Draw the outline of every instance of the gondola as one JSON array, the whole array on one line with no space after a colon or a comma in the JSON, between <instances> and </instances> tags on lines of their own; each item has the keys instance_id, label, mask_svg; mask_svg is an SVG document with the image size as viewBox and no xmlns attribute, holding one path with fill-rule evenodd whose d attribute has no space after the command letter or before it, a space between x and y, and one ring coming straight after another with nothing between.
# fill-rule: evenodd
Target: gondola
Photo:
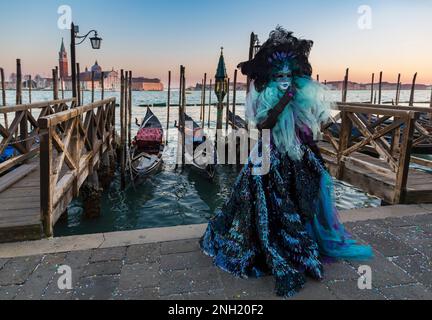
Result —
<instances>
[{"instance_id":1,"label":"gondola","mask_svg":"<svg viewBox=\"0 0 432 320\"><path fill-rule=\"evenodd\" d=\"M133 138L130 154L130 164L131 170L135 177L137 176L142 177L146 177L156 172L161 168L162 162L162 156L164 148L163 139L163 129L159 120L147 106L147 112L140 125L137 119L136 122L139 127L138 134Z\"/></svg>"},{"instance_id":2,"label":"gondola","mask_svg":"<svg viewBox=\"0 0 432 320\"><path fill-rule=\"evenodd\" d=\"M246 129L246 131L248 127L246 121L238 115L236 113L235 117L233 113L231 110L228 110L228 115L231 124L234 124L237 129Z\"/></svg>"},{"instance_id":3,"label":"gondola","mask_svg":"<svg viewBox=\"0 0 432 320\"><path fill-rule=\"evenodd\" d=\"M192 168L196 169L207 174L209 178L213 179L215 172L215 164L209 164L205 163L205 154L196 154L196 149L203 143L204 143L206 138L201 127L192 119L189 115L185 114L185 122L193 122L193 133L187 131L189 126L186 126L186 137L193 137L193 156L185 152L185 157L186 163L192 164ZM186 141L187 144L191 142ZM175 126L178 127L176 122Z\"/></svg>"}]
</instances>

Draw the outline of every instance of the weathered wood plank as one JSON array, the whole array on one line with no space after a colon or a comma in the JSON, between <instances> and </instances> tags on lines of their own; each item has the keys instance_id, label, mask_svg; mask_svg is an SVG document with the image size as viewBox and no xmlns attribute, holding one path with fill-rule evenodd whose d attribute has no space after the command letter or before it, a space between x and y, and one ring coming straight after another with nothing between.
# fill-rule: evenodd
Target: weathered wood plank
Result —
<instances>
[{"instance_id":1,"label":"weathered wood plank","mask_svg":"<svg viewBox=\"0 0 432 320\"><path fill-rule=\"evenodd\" d=\"M354 152L349 158L343 158L344 170L340 179L355 186L370 194L377 196L389 203L394 203L394 194L396 187L396 178L394 174L390 174L390 166L383 160L358 152ZM428 173L410 168L407 175L407 180L404 203L421 203L432 202L432 175ZM323 156L332 175L336 176L339 168L336 154L331 150L332 148L330 144L326 142L320 142L319 145L322 151Z\"/></svg>"},{"instance_id":2,"label":"weathered wood plank","mask_svg":"<svg viewBox=\"0 0 432 320\"><path fill-rule=\"evenodd\" d=\"M40 224L38 225L30 225L9 227L5 229L0 229L0 242L5 242L26 241L37 240L41 238L41 228Z\"/></svg>"},{"instance_id":3,"label":"weathered wood plank","mask_svg":"<svg viewBox=\"0 0 432 320\"><path fill-rule=\"evenodd\" d=\"M34 188L30 187L26 188L16 188L12 187L5 191L0 194L0 202L4 199L11 199L16 198L18 193L21 192L20 196L19 194L20 199L24 199L28 197L33 197L35 196L40 197L40 192L39 188Z\"/></svg>"},{"instance_id":4,"label":"weathered wood plank","mask_svg":"<svg viewBox=\"0 0 432 320\"><path fill-rule=\"evenodd\" d=\"M12 171L0 178L0 193L6 190L13 185L29 174L37 169L37 166L33 164L28 164L30 165L23 165Z\"/></svg>"}]
</instances>

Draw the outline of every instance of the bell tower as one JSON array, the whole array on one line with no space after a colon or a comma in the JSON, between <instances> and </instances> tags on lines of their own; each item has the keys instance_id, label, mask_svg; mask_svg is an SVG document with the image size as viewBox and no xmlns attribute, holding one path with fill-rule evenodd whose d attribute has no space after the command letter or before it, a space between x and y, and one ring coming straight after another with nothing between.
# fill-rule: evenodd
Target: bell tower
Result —
<instances>
[{"instance_id":1,"label":"bell tower","mask_svg":"<svg viewBox=\"0 0 432 320\"><path fill-rule=\"evenodd\" d=\"M61 49L60 47L59 58L59 68L60 76L63 80L64 79L68 77L68 59L63 40L63 38L62 37Z\"/></svg>"}]
</instances>

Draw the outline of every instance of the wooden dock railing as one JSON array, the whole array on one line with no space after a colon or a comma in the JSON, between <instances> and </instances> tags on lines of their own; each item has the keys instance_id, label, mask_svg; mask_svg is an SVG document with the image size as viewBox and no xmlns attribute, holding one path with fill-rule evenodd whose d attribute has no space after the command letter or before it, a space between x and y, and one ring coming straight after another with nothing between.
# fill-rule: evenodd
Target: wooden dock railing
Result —
<instances>
[{"instance_id":1,"label":"wooden dock railing","mask_svg":"<svg viewBox=\"0 0 432 320\"><path fill-rule=\"evenodd\" d=\"M419 149L424 149L428 148L427 152L422 152L430 154L432 150L432 123L430 119L432 119L432 108L428 107L419 107L396 105L379 105L363 103L362 104L356 103L343 103L347 106L351 106L355 107L360 105L365 107L385 109L393 110L414 111L421 115L416 120L414 124L414 131L413 142L412 147ZM392 149L393 151L397 151L398 143L397 137L394 137ZM416 158L411 161L413 162L417 162Z\"/></svg>"},{"instance_id":2,"label":"wooden dock railing","mask_svg":"<svg viewBox=\"0 0 432 320\"><path fill-rule=\"evenodd\" d=\"M394 176L396 181L395 187L394 202L399 203L406 189L413 137L414 125L419 116L419 113L412 111L385 109L377 109L359 106L352 106L340 105L342 122L338 154L339 171L338 176L341 176L347 159L352 153L357 152L365 145L370 144L384 161L388 164L389 168L379 167L375 167L368 163L363 163L358 159L355 160L357 165L365 165L370 170L376 169L379 173L383 173L391 177ZM390 144L384 137L385 135L399 130L403 125L404 129L402 135L401 144L399 150L399 154L392 153ZM361 140L351 145L350 141L351 137L351 131L353 127L357 128L363 136ZM378 123L383 123L385 119L394 118L393 123L378 129ZM375 122L370 124L367 117L371 114L378 116Z\"/></svg>"},{"instance_id":3,"label":"wooden dock railing","mask_svg":"<svg viewBox=\"0 0 432 320\"><path fill-rule=\"evenodd\" d=\"M335 121L340 128L336 135L330 124L323 127L324 137L330 146L322 148L323 153L335 159L337 164L334 175L339 179L351 182L357 180L358 186L368 192L373 193L374 186L370 184L372 180L358 181L358 176L373 176L377 179L385 181L392 185L393 194L387 195L386 200L392 203L398 203L405 202L406 198L408 177L410 170L410 163L415 163L432 168L432 162L412 156L413 147L432 138L430 132L424 127L419 118L422 113L432 111L429 109L398 106L388 106L359 103L344 103L337 103L337 109L341 112L338 116L341 121Z\"/></svg>"},{"instance_id":4,"label":"wooden dock railing","mask_svg":"<svg viewBox=\"0 0 432 320\"><path fill-rule=\"evenodd\" d=\"M39 119L40 134L41 138L40 147L40 172L41 194L41 218L43 222L44 233L48 236L52 236L54 225L72 199L78 195L80 187L88 176L93 173L93 169L97 165L105 151L111 147L115 136L115 98L111 98L44 117Z\"/></svg>"},{"instance_id":5,"label":"wooden dock railing","mask_svg":"<svg viewBox=\"0 0 432 320\"><path fill-rule=\"evenodd\" d=\"M39 127L38 120L43 117L70 109L75 107L75 99L66 99L64 100L56 100L31 104L26 104L2 107L0 109L0 115L3 121L0 121L0 153L1 155L8 146L14 147L14 156L0 164L0 175L4 174L5 172L31 158L39 152L39 146L38 142L39 136Z\"/></svg>"}]
</instances>

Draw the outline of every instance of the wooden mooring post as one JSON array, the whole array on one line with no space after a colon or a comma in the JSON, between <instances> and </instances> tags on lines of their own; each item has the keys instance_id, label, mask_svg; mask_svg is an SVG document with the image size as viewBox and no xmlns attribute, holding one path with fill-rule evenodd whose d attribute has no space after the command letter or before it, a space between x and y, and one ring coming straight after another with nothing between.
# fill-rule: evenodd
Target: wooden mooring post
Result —
<instances>
[{"instance_id":1,"label":"wooden mooring post","mask_svg":"<svg viewBox=\"0 0 432 320\"><path fill-rule=\"evenodd\" d=\"M432 110L431 111L429 114L429 125L432 126ZM430 100L429 107L432 109L432 89L431 87L431 91Z\"/></svg>"},{"instance_id":2,"label":"wooden mooring post","mask_svg":"<svg viewBox=\"0 0 432 320\"><path fill-rule=\"evenodd\" d=\"M186 89L185 68L182 64L180 67L180 88L179 95L178 124L179 136L177 152L177 163L185 164L185 123L185 119L186 93L185 94Z\"/></svg>"},{"instance_id":3,"label":"wooden mooring post","mask_svg":"<svg viewBox=\"0 0 432 320\"><path fill-rule=\"evenodd\" d=\"M53 100L58 100L58 84L57 73L56 69L52 69L52 74L53 88Z\"/></svg>"},{"instance_id":4,"label":"wooden mooring post","mask_svg":"<svg viewBox=\"0 0 432 320\"><path fill-rule=\"evenodd\" d=\"M95 73L93 69L91 72L91 102L93 103L95 99Z\"/></svg>"},{"instance_id":5,"label":"wooden mooring post","mask_svg":"<svg viewBox=\"0 0 432 320\"><path fill-rule=\"evenodd\" d=\"M397 80L397 84L395 100L395 105L399 105L400 94L401 84L401 75L399 72Z\"/></svg>"},{"instance_id":6,"label":"wooden mooring post","mask_svg":"<svg viewBox=\"0 0 432 320\"><path fill-rule=\"evenodd\" d=\"M5 82L4 69L2 68L0 68L0 78L1 82L2 98L2 105L5 106L6 106L6 99ZM7 131L9 126L8 123L8 117L7 113L4 113L5 130L6 129Z\"/></svg>"},{"instance_id":7,"label":"wooden mooring post","mask_svg":"<svg viewBox=\"0 0 432 320\"><path fill-rule=\"evenodd\" d=\"M179 114L180 112L179 118L181 130L181 150L182 160L181 162L184 166L185 162L185 152L186 154L185 145L186 138L185 133L186 123L185 119L186 97L186 71L184 66L181 66L182 70L181 73L182 85L181 100L181 104L179 108Z\"/></svg>"},{"instance_id":8,"label":"wooden mooring post","mask_svg":"<svg viewBox=\"0 0 432 320\"><path fill-rule=\"evenodd\" d=\"M2 68L0 68L0 79L1 83L2 97L2 105L5 106L6 106L6 99L5 82L4 69Z\"/></svg>"},{"instance_id":9,"label":"wooden mooring post","mask_svg":"<svg viewBox=\"0 0 432 320\"><path fill-rule=\"evenodd\" d=\"M220 100L217 105L217 110L216 125L216 129L218 130L222 129L223 125L223 112L224 102L221 100Z\"/></svg>"},{"instance_id":10,"label":"wooden mooring post","mask_svg":"<svg viewBox=\"0 0 432 320\"><path fill-rule=\"evenodd\" d=\"M209 90L209 99L208 116L208 128L210 128L211 120L211 108L212 104L211 106L212 100L212 79L210 79Z\"/></svg>"},{"instance_id":11,"label":"wooden mooring post","mask_svg":"<svg viewBox=\"0 0 432 320\"><path fill-rule=\"evenodd\" d=\"M29 75L28 86L28 99L30 105L32 102L32 77L33 76Z\"/></svg>"},{"instance_id":12,"label":"wooden mooring post","mask_svg":"<svg viewBox=\"0 0 432 320\"><path fill-rule=\"evenodd\" d=\"M225 129L227 132L229 124L229 123L230 101L230 78L228 78L227 81L227 91L226 100L226 117Z\"/></svg>"},{"instance_id":13,"label":"wooden mooring post","mask_svg":"<svg viewBox=\"0 0 432 320\"><path fill-rule=\"evenodd\" d=\"M203 110L203 101L204 101L203 97L203 93L204 79L202 79L201 82L201 87L200 104L200 122L203 122L204 117Z\"/></svg>"},{"instance_id":14,"label":"wooden mooring post","mask_svg":"<svg viewBox=\"0 0 432 320\"><path fill-rule=\"evenodd\" d=\"M390 152L393 156L397 156L395 155L400 152L400 146L401 128L399 127L392 132L392 136L390 148ZM400 73L398 74L395 101L395 105L397 106L399 105L399 101L401 84L401 75ZM393 121L397 121L401 119L399 119L395 117Z\"/></svg>"},{"instance_id":15,"label":"wooden mooring post","mask_svg":"<svg viewBox=\"0 0 432 320\"><path fill-rule=\"evenodd\" d=\"M349 77L349 68L347 68L345 74L343 83L342 92L342 102L346 102L347 98L348 85Z\"/></svg>"},{"instance_id":16,"label":"wooden mooring post","mask_svg":"<svg viewBox=\"0 0 432 320\"><path fill-rule=\"evenodd\" d=\"M132 98L132 71L129 71L128 82L128 124L127 128L128 132L128 145L129 149L132 143L132 138L131 134L132 128L132 105L133 107Z\"/></svg>"},{"instance_id":17,"label":"wooden mooring post","mask_svg":"<svg viewBox=\"0 0 432 320\"><path fill-rule=\"evenodd\" d=\"M129 78L129 72L127 71L125 71L125 78L124 91L125 89L124 96L125 101L124 104L124 115L125 119L124 124L124 130L125 154L126 152L126 151L128 143L128 126L129 120L128 122L129 114L128 110L129 102L128 88ZM125 155L125 159L127 159L126 157L126 153Z\"/></svg>"},{"instance_id":18,"label":"wooden mooring post","mask_svg":"<svg viewBox=\"0 0 432 320\"><path fill-rule=\"evenodd\" d=\"M429 107L432 108L432 87L431 89L430 96ZM432 111L431 109L430 118L432 122Z\"/></svg>"},{"instance_id":19,"label":"wooden mooring post","mask_svg":"<svg viewBox=\"0 0 432 320\"><path fill-rule=\"evenodd\" d=\"M62 99L64 99L64 89L65 91L64 84L64 80L61 74L60 75L60 87Z\"/></svg>"},{"instance_id":20,"label":"wooden mooring post","mask_svg":"<svg viewBox=\"0 0 432 320\"><path fill-rule=\"evenodd\" d=\"M374 85L375 75L376 74L372 73L371 84L371 90L370 103L373 103L374 91Z\"/></svg>"},{"instance_id":21,"label":"wooden mooring post","mask_svg":"<svg viewBox=\"0 0 432 320\"><path fill-rule=\"evenodd\" d=\"M22 78L21 61L22 60L18 59L16 61L16 104L18 105L22 104Z\"/></svg>"},{"instance_id":22,"label":"wooden mooring post","mask_svg":"<svg viewBox=\"0 0 432 320\"><path fill-rule=\"evenodd\" d=\"M23 115L20 124L20 139L24 142L22 143L23 149L26 153L30 148L30 141L28 141L29 134L28 131L28 112L27 110L23 112ZM21 60L17 58L17 69L16 74L17 78L16 89L16 104L21 106L22 102L22 73ZM18 117L20 112L16 112L15 114L17 118Z\"/></svg>"},{"instance_id":23,"label":"wooden mooring post","mask_svg":"<svg viewBox=\"0 0 432 320\"><path fill-rule=\"evenodd\" d=\"M5 106L6 106L6 99L5 82L4 69L2 68L0 68L0 78L1 82L2 98L2 105Z\"/></svg>"},{"instance_id":24,"label":"wooden mooring post","mask_svg":"<svg viewBox=\"0 0 432 320\"><path fill-rule=\"evenodd\" d=\"M55 66L56 82L56 87L57 99L59 99L60 83L59 67L57 66Z\"/></svg>"},{"instance_id":25,"label":"wooden mooring post","mask_svg":"<svg viewBox=\"0 0 432 320\"><path fill-rule=\"evenodd\" d=\"M121 179L121 189L124 190L125 188L126 181L125 180L125 160L126 162L125 155L125 112L125 76L123 68L121 71L121 81L120 104L120 157Z\"/></svg>"},{"instance_id":26,"label":"wooden mooring post","mask_svg":"<svg viewBox=\"0 0 432 320\"><path fill-rule=\"evenodd\" d=\"M81 94L81 104L84 105L85 103L85 91L84 86L82 83Z\"/></svg>"},{"instance_id":27,"label":"wooden mooring post","mask_svg":"<svg viewBox=\"0 0 432 320\"><path fill-rule=\"evenodd\" d=\"M410 162L413 140L413 136L415 123L418 118L417 114L417 118L413 111L409 116L405 123L404 131L406 131L402 138L402 142L400 148L400 154L399 165L398 169L396 173L396 178L394 198L394 203L401 203L406 200L407 186L409 170Z\"/></svg>"},{"instance_id":28,"label":"wooden mooring post","mask_svg":"<svg viewBox=\"0 0 432 320\"><path fill-rule=\"evenodd\" d=\"M179 83L179 98L178 96L179 102L178 104L179 108L180 108L182 104L182 66L180 66L180 70ZM180 122L180 119L179 120Z\"/></svg>"},{"instance_id":29,"label":"wooden mooring post","mask_svg":"<svg viewBox=\"0 0 432 320\"><path fill-rule=\"evenodd\" d=\"M105 74L103 71L101 74L101 100L105 99L104 98L104 94L105 88L104 84Z\"/></svg>"},{"instance_id":30,"label":"wooden mooring post","mask_svg":"<svg viewBox=\"0 0 432 320\"><path fill-rule=\"evenodd\" d=\"M232 110L232 118L233 116L232 123L232 127L235 128L236 109L236 103L237 85L237 76L238 72L237 68L234 72L233 92Z\"/></svg>"},{"instance_id":31,"label":"wooden mooring post","mask_svg":"<svg viewBox=\"0 0 432 320\"><path fill-rule=\"evenodd\" d=\"M76 63L76 74L77 98L77 105L80 106L81 106L82 101L81 99L82 95L81 94L81 89L80 72L80 67L79 63Z\"/></svg>"},{"instance_id":32,"label":"wooden mooring post","mask_svg":"<svg viewBox=\"0 0 432 320\"><path fill-rule=\"evenodd\" d=\"M341 129L340 134L339 149L337 155L337 160L339 164L343 157L342 152L349 146L350 136L351 138L352 125L350 121L348 121L348 115L345 111L341 111ZM349 68L347 68L345 74L343 85L342 96L342 102L346 102L347 98L348 83L349 75ZM343 166L339 165L336 174L336 178L341 179L344 173Z\"/></svg>"},{"instance_id":33,"label":"wooden mooring post","mask_svg":"<svg viewBox=\"0 0 432 320\"><path fill-rule=\"evenodd\" d=\"M432 109L432 87L431 90L430 101L429 105Z\"/></svg>"},{"instance_id":34,"label":"wooden mooring post","mask_svg":"<svg viewBox=\"0 0 432 320\"><path fill-rule=\"evenodd\" d=\"M169 132L170 114L171 95L171 71L168 71L168 82L167 101L167 118L166 133L166 137L165 141L167 145L169 141Z\"/></svg>"},{"instance_id":35,"label":"wooden mooring post","mask_svg":"<svg viewBox=\"0 0 432 320\"><path fill-rule=\"evenodd\" d=\"M202 111L202 128L206 127L205 126L206 102L206 95L207 77L207 73L204 74L203 89L203 94Z\"/></svg>"},{"instance_id":36,"label":"wooden mooring post","mask_svg":"<svg viewBox=\"0 0 432 320\"><path fill-rule=\"evenodd\" d=\"M415 89L417 74L417 72L416 72L413 77L411 88L409 103L409 106L413 106L414 104Z\"/></svg>"},{"instance_id":37,"label":"wooden mooring post","mask_svg":"<svg viewBox=\"0 0 432 320\"><path fill-rule=\"evenodd\" d=\"M383 72L381 71L379 76L379 80L378 95L378 104L381 104L382 100L382 84L383 76Z\"/></svg>"}]
</instances>

